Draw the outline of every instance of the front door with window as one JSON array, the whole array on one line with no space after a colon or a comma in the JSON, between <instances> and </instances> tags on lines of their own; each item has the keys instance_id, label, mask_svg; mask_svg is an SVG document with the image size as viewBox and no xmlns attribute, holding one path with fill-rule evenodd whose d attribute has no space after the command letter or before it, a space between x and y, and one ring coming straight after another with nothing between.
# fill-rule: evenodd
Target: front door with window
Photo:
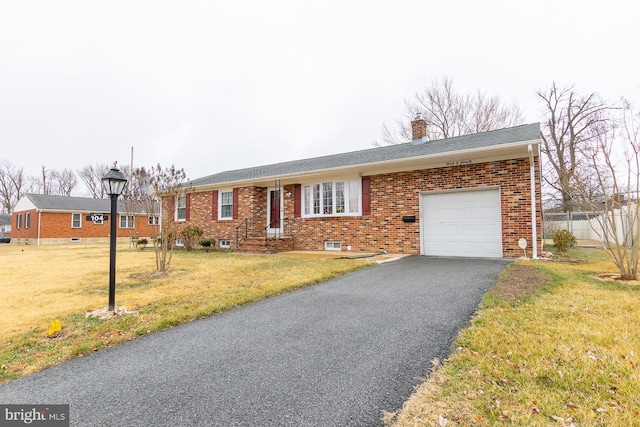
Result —
<instances>
[{"instance_id":1,"label":"front door with window","mask_svg":"<svg viewBox=\"0 0 640 427\"><path fill-rule=\"evenodd\" d=\"M266 231L273 233L280 232L282 227L282 191L279 189L269 189L268 193L267 222L268 227Z\"/></svg>"}]
</instances>

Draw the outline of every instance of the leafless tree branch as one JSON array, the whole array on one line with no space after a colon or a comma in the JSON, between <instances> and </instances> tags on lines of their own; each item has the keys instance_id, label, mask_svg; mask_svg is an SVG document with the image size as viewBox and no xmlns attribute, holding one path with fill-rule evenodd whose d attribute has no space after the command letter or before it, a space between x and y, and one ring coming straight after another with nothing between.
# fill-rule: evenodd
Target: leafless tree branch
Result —
<instances>
[{"instance_id":1,"label":"leafless tree branch","mask_svg":"<svg viewBox=\"0 0 640 427\"><path fill-rule=\"evenodd\" d=\"M395 144L409 142L411 138L411 129L410 122L419 114L427 123L427 140L433 140L493 130L522 124L524 119L520 110L516 105L509 106L502 103L498 96L489 96L480 91L473 94L463 94L456 91L450 78L445 77L439 80L434 80L430 86L415 95L415 99L405 101L405 113L394 129L383 124L382 137L382 144Z\"/></svg>"}]
</instances>

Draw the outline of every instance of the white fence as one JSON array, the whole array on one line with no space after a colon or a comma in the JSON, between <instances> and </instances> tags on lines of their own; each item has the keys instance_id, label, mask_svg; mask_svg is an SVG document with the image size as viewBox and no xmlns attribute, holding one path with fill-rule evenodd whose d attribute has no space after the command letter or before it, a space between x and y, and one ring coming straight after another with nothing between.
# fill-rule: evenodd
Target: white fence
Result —
<instances>
[{"instance_id":1,"label":"white fence","mask_svg":"<svg viewBox=\"0 0 640 427\"><path fill-rule=\"evenodd\" d=\"M635 206L629 208L625 207L607 212L601 211L597 212L546 213L544 216L544 237L552 240L554 231L560 229L567 229L574 235L577 240L586 240L597 241L605 243L616 241L627 245L631 245L634 236L638 235L639 226ZM614 238L614 233L617 235L617 239ZM632 209L631 213L626 209Z\"/></svg>"}]
</instances>

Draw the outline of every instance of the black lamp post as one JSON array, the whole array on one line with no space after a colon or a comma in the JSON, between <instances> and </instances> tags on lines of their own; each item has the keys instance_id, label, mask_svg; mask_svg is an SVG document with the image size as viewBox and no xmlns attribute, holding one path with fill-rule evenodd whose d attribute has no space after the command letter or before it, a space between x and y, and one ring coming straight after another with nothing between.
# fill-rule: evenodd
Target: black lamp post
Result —
<instances>
[{"instance_id":1,"label":"black lamp post","mask_svg":"<svg viewBox=\"0 0 640 427\"><path fill-rule=\"evenodd\" d=\"M109 300L108 311L115 311L115 275L116 253L116 242L117 226L116 222L117 208L117 198L123 193L127 180L120 170L114 165L110 170L102 179L102 184L105 191L111 198L110 227L110 262L109 285Z\"/></svg>"}]
</instances>

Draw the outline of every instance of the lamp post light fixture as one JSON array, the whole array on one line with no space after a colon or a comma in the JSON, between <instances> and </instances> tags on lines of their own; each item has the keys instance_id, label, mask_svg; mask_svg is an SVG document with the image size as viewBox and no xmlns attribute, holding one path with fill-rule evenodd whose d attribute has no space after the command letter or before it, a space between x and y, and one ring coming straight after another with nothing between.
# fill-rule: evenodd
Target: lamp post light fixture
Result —
<instances>
[{"instance_id":1,"label":"lamp post light fixture","mask_svg":"<svg viewBox=\"0 0 640 427\"><path fill-rule=\"evenodd\" d=\"M117 167L117 162L102 179L102 184L106 194L110 196L111 200L110 217L110 262L109 285L109 300L108 311L115 311L115 275L116 253L116 240L117 226L116 222L117 208L117 198L123 193L127 180L120 170Z\"/></svg>"}]
</instances>

